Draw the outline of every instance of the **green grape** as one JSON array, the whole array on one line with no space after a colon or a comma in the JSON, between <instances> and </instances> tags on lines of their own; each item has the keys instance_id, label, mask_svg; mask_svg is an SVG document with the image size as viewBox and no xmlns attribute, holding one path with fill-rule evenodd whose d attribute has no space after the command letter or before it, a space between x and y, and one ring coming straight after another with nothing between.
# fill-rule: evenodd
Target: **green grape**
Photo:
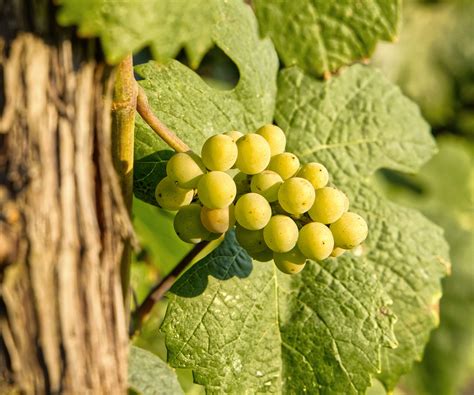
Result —
<instances>
[{"instance_id":1,"label":"green grape","mask_svg":"<svg viewBox=\"0 0 474 395\"><path fill-rule=\"evenodd\" d=\"M237 222L242 226L250 230L256 230L264 228L270 220L272 214L270 205L264 197L255 193L248 193L241 196L238 200L235 206L235 217Z\"/></svg>"},{"instance_id":2,"label":"green grape","mask_svg":"<svg viewBox=\"0 0 474 395\"><path fill-rule=\"evenodd\" d=\"M313 221L320 222L326 224L330 224L336 221L341 217L345 210L347 199L346 195L341 191L332 187L325 187L317 190L313 206L309 211L309 215Z\"/></svg>"},{"instance_id":3,"label":"green grape","mask_svg":"<svg viewBox=\"0 0 474 395\"><path fill-rule=\"evenodd\" d=\"M204 174L199 181L197 189L199 198L203 205L209 208L223 208L229 206L233 201L236 196L236 185L232 177L226 173L218 171L211 171L211 172Z\"/></svg>"},{"instance_id":4,"label":"green grape","mask_svg":"<svg viewBox=\"0 0 474 395\"><path fill-rule=\"evenodd\" d=\"M247 250L248 254L253 254L265 251L267 247L264 241L263 233L263 229L257 230L249 230L238 225L236 227L236 238L241 247Z\"/></svg>"},{"instance_id":5,"label":"green grape","mask_svg":"<svg viewBox=\"0 0 474 395\"><path fill-rule=\"evenodd\" d=\"M261 173L254 175L251 180L250 186L251 192L257 193L261 195L270 202L278 201L278 191L283 181L281 177L276 173L270 170L266 170Z\"/></svg>"},{"instance_id":6,"label":"green grape","mask_svg":"<svg viewBox=\"0 0 474 395\"><path fill-rule=\"evenodd\" d=\"M194 195L194 191L190 189L185 189L181 188L172 180L168 177L164 177L158 184L155 190L155 197L160 207L165 209L174 211L179 209L181 207L190 204L192 200Z\"/></svg>"},{"instance_id":7,"label":"green grape","mask_svg":"<svg viewBox=\"0 0 474 395\"><path fill-rule=\"evenodd\" d=\"M283 182L278 192L278 201L281 207L288 213L296 215L303 214L311 208L314 202L315 196L315 190L309 181L305 179L297 177L293 177Z\"/></svg>"},{"instance_id":8,"label":"green grape","mask_svg":"<svg viewBox=\"0 0 474 395\"><path fill-rule=\"evenodd\" d=\"M273 156L284 152L286 144L286 137L282 129L275 125L268 124L259 128L256 132L258 134L265 138L268 143L270 147L271 152L271 156Z\"/></svg>"},{"instance_id":9,"label":"green grape","mask_svg":"<svg viewBox=\"0 0 474 395\"><path fill-rule=\"evenodd\" d=\"M201 221L205 228L211 232L216 233L224 233L234 226L235 222L234 209L234 205L231 204L230 206L224 208L216 209L210 209L206 207L202 207L200 217Z\"/></svg>"},{"instance_id":10,"label":"green grape","mask_svg":"<svg viewBox=\"0 0 474 395\"><path fill-rule=\"evenodd\" d=\"M299 160L293 153L283 152L272 157L268 166L268 169L273 171L277 173L281 176L284 181L295 175L299 168L300 164Z\"/></svg>"},{"instance_id":11,"label":"green grape","mask_svg":"<svg viewBox=\"0 0 474 395\"><path fill-rule=\"evenodd\" d=\"M319 163L312 162L302 166L300 170L298 171L297 176L306 179L311 182L311 183L315 189L319 189L325 187L329 180L329 175L328 171L325 166Z\"/></svg>"},{"instance_id":12,"label":"green grape","mask_svg":"<svg viewBox=\"0 0 474 395\"><path fill-rule=\"evenodd\" d=\"M206 167L211 170L221 171L225 171L231 168L235 163L238 152L236 144L231 137L222 134L218 134L208 138L201 148L201 158Z\"/></svg>"},{"instance_id":13,"label":"green grape","mask_svg":"<svg viewBox=\"0 0 474 395\"><path fill-rule=\"evenodd\" d=\"M297 244L300 250L308 259L319 260L327 259L333 250L334 246L334 241L332 233L326 225L316 222L308 223L300 229L299 236Z\"/></svg>"},{"instance_id":14,"label":"green grape","mask_svg":"<svg viewBox=\"0 0 474 395\"><path fill-rule=\"evenodd\" d=\"M204 164L199 156L191 151L184 153L178 153L172 156L168 162L166 167L167 175L181 187L183 188L192 189L196 188L200 178L206 171Z\"/></svg>"},{"instance_id":15,"label":"green grape","mask_svg":"<svg viewBox=\"0 0 474 395\"><path fill-rule=\"evenodd\" d=\"M335 245L345 249L351 249L362 243L366 238L368 234L368 227L366 221L358 214L351 212L346 212L335 222L331 224L330 229L334 237Z\"/></svg>"},{"instance_id":16,"label":"green grape","mask_svg":"<svg viewBox=\"0 0 474 395\"><path fill-rule=\"evenodd\" d=\"M273 251L269 250L271 249L266 248L264 251L252 253L249 252L249 255L254 259L260 262L267 262L272 260L273 258Z\"/></svg>"},{"instance_id":17,"label":"green grape","mask_svg":"<svg viewBox=\"0 0 474 395\"><path fill-rule=\"evenodd\" d=\"M211 234L203 225L200 218L201 208L199 204L194 203L180 208L174 219L174 228L176 233L180 239L188 243L192 243L196 244L211 237Z\"/></svg>"},{"instance_id":18,"label":"green grape","mask_svg":"<svg viewBox=\"0 0 474 395\"><path fill-rule=\"evenodd\" d=\"M240 172L239 172L233 177L234 181L236 184L237 192L237 196L242 195L251 191L250 186L251 183L250 176L244 173Z\"/></svg>"},{"instance_id":19,"label":"green grape","mask_svg":"<svg viewBox=\"0 0 474 395\"><path fill-rule=\"evenodd\" d=\"M330 255L332 257L338 257L344 254L347 250L337 247L335 247Z\"/></svg>"},{"instance_id":20,"label":"green grape","mask_svg":"<svg viewBox=\"0 0 474 395\"><path fill-rule=\"evenodd\" d=\"M271 154L269 145L263 137L255 133L251 133L241 137L237 140L238 154L236 166L241 172L253 175L262 172L269 164Z\"/></svg>"},{"instance_id":21,"label":"green grape","mask_svg":"<svg viewBox=\"0 0 474 395\"><path fill-rule=\"evenodd\" d=\"M283 253L279 253L275 252L273 256L274 261L278 269L284 273L289 274L295 274L301 271L304 267L306 263L307 259L301 252L296 245L292 250Z\"/></svg>"},{"instance_id":22,"label":"green grape","mask_svg":"<svg viewBox=\"0 0 474 395\"><path fill-rule=\"evenodd\" d=\"M287 252L294 248L298 239L298 228L295 222L290 217L283 215L275 215L270 220L264 229L264 240L268 247L275 252L282 253Z\"/></svg>"},{"instance_id":23,"label":"green grape","mask_svg":"<svg viewBox=\"0 0 474 395\"><path fill-rule=\"evenodd\" d=\"M238 131L230 131L223 134L230 137L231 137L234 142L236 142L239 138L243 136L243 133L242 133Z\"/></svg>"}]
</instances>

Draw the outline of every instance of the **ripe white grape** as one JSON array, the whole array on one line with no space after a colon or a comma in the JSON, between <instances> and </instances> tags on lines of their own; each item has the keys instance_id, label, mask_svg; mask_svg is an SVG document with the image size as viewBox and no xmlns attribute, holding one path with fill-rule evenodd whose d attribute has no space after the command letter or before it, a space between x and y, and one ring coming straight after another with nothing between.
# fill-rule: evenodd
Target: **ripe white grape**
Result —
<instances>
[{"instance_id":1,"label":"ripe white grape","mask_svg":"<svg viewBox=\"0 0 474 395\"><path fill-rule=\"evenodd\" d=\"M272 157L268 166L268 170L271 170L277 173L281 176L284 181L295 175L299 168L300 164L299 160L294 154L287 152L283 152Z\"/></svg>"},{"instance_id":2,"label":"ripe white grape","mask_svg":"<svg viewBox=\"0 0 474 395\"><path fill-rule=\"evenodd\" d=\"M300 170L298 171L297 176L306 179L311 182L311 183L315 189L319 189L325 187L329 180L329 175L328 171L325 166L319 163L313 162L306 164L302 166Z\"/></svg>"},{"instance_id":3,"label":"ripe white grape","mask_svg":"<svg viewBox=\"0 0 474 395\"><path fill-rule=\"evenodd\" d=\"M347 250L337 247L335 247L330 255L332 257L338 257L344 254Z\"/></svg>"},{"instance_id":4,"label":"ripe white grape","mask_svg":"<svg viewBox=\"0 0 474 395\"><path fill-rule=\"evenodd\" d=\"M330 229L333 235L336 246L346 249L351 249L362 243L366 238L368 234L368 227L366 221L358 214L351 212L346 212L335 222L331 224Z\"/></svg>"},{"instance_id":5,"label":"ripe white grape","mask_svg":"<svg viewBox=\"0 0 474 395\"><path fill-rule=\"evenodd\" d=\"M230 137L231 137L234 142L236 142L239 138L243 136L243 133L242 133L238 131L230 131L223 134Z\"/></svg>"},{"instance_id":6,"label":"ripe white grape","mask_svg":"<svg viewBox=\"0 0 474 395\"><path fill-rule=\"evenodd\" d=\"M278 201L282 208L288 213L296 215L303 214L311 208L314 202L315 196L315 191L311 183L305 179L297 177L293 177L283 182L278 192Z\"/></svg>"},{"instance_id":7,"label":"ripe white grape","mask_svg":"<svg viewBox=\"0 0 474 395\"><path fill-rule=\"evenodd\" d=\"M259 128L256 132L258 134L265 138L268 143L270 147L271 152L271 156L273 156L284 152L286 144L286 137L283 131L277 125L268 124Z\"/></svg>"},{"instance_id":8,"label":"ripe white grape","mask_svg":"<svg viewBox=\"0 0 474 395\"><path fill-rule=\"evenodd\" d=\"M197 189L199 198L203 205L209 208L223 208L229 206L233 201L237 192L236 185L232 177L226 173L218 171L212 171L205 174L200 178Z\"/></svg>"},{"instance_id":9,"label":"ripe white grape","mask_svg":"<svg viewBox=\"0 0 474 395\"><path fill-rule=\"evenodd\" d=\"M236 238L239 244L250 254L259 253L265 251L267 247L264 241L263 233L263 229L257 230L249 230L238 225L237 224L235 234L236 232Z\"/></svg>"},{"instance_id":10,"label":"ripe white grape","mask_svg":"<svg viewBox=\"0 0 474 395\"><path fill-rule=\"evenodd\" d=\"M242 226L250 230L256 230L264 228L271 218L271 207L267 200L261 195L254 193L248 193L241 196L238 200L235 206L235 217L237 222Z\"/></svg>"},{"instance_id":11,"label":"ripe white grape","mask_svg":"<svg viewBox=\"0 0 474 395\"><path fill-rule=\"evenodd\" d=\"M256 174L261 172L269 165L271 153L270 147L266 140L261 136L255 133L251 133L241 137L237 141L238 155L236 163L236 167L242 172L248 174Z\"/></svg>"},{"instance_id":12,"label":"ripe white grape","mask_svg":"<svg viewBox=\"0 0 474 395\"><path fill-rule=\"evenodd\" d=\"M193 243L195 244L207 239L210 238L211 234L203 225L200 218L201 208L199 204L194 203L180 208L174 219L174 228L176 233L180 239L188 243Z\"/></svg>"},{"instance_id":13,"label":"ripe white grape","mask_svg":"<svg viewBox=\"0 0 474 395\"><path fill-rule=\"evenodd\" d=\"M185 205L190 204L192 200L194 195L194 191L190 189L185 189L181 188L172 180L168 177L164 177L158 184L155 190L155 197L160 207L165 209L174 211Z\"/></svg>"},{"instance_id":14,"label":"ripe white grape","mask_svg":"<svg viewBox=\"0 0 474 395\"><path fill-rule=\"evenodd\" d=\"M201 157L204 164L208 169L218 171L225 171L229 169L234 165L237 158L238 152L236 143L232 139L232 138L223 134L220 134L209 137L203 145L201 151Z\"/></svg>"},{"instance_id":15,"label":"ripe white grape","mask_svg":"<svg viewBox=\"0 0 474 395\"><path fill-rule=\"evenodd\" d=\"M184 153L177 153L171 157L167 164L166 171L168 176L182 188L193 189L197 187L197 184L200 178L206 171L204 164L199 156L191 151Z\"/></svg>"},{"instance_id":16,"label":"ripe white grape","mask_svg":"<svg viewBox=\"0 0 474 395\"><path fill-rule=\"evenodd\" d=\"M206 207L202 207L200 215L201 221L205 228L211 232L216 233L224 233L234 226L235 222L234 209L234 205L231 204L230 206L224 208L216 209L211 209Z\"/></svg>"},{"instance_id":17,"label":"ripe white grape","mask_svg":"<svg viewBox=\"0 0 474 395\"><path fill-rule=\"evenodd\" d=\"M257 193L261 195L270 202L278 201L278 192L279 188L283 181L281 177L276 173L270 170L266 170L261 173L254 175L251 180L250 186L251 192Z\"/></svg>"},{"instance_id":18,"label":"ripe white grape","mask_svg":"<svg viewBox=\"0 0 474 395\"><path fill-rule=\"evenodd\" d=\"M287 274L295 274L301 271L305 266L307 259L301 252L297 246L290 251L282 253L274 253L273 257L275 264L280 271Z\"/></svg>"},{"instance_id":19,"label":"ripe white grape","mask_svg":"<svg viewBox=\"0 0 474 395\"><path fill-rule=\"evenodd\" d=\"M332 233L326 225L316 222L308 223L300 229L299 236L297 244L300 250L308 259L317 260L324 260L330 255L334 247L334 241Z\"/></svg>"},{"instance_id":20,"label":"ripe white grape","mask_svg":"<svg viewBox=\"0 0 474 395\"><path fill-rule=\"evenodd\" d=\"M326 224L330 224L336 221L341 217L345 210L347 202L347 196L341 191L332 187L326 187L316 190L316 196L313 205L309 211L309 215L314 221Z\"/></svg>"},{"instance_id":21,"label":"ripe white grape","mask_svg":"<svg viewBox=\"0 0 474 395\"><path fill-rule=\"evenodd\" d=\"M249 251L249 255L254 259L260 262L267 262L272 260L273 258L273 251L272 251L268 248L266 248L266 249L260 252L254 252L250 253Z\"/></svg>"},{"instance_id":22,"label":"ripe white grape","mask_svg":"<svg viewBox=\"0 0 474 395\"><path fill-rule=\"evenodd\" d=\"M294 248L298 239L298 228L295 222L290 217L283 215L274 215L265 227L263 233L265 242L272 251L280 253L288 252Z\"/></svg>"}]
</instances>

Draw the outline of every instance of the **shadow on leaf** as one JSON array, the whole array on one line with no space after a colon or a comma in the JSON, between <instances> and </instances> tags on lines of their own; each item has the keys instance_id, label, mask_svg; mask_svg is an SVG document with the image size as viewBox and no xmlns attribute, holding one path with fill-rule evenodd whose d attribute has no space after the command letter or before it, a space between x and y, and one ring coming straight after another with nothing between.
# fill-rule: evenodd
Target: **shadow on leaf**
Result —
<instances>
[{"instance_id":1,"label":"shadow on leaf","mask_svg":"<svg viewBox=\"0 0 474 395\"><path fill-rule=\"evenodd\" d=\"M169 291L181 297L196 297L204 292L208 284L208 276L212 276L217 279L222 281L227 280L235 276L241 278L245 278L249 276L253 268L252 260L245 250L237 243L235 236L235 232L231 231L226 236L225 240L212 252L204 258L195 264L186 272L182 276Z\"/></svg>"}]
</instances>

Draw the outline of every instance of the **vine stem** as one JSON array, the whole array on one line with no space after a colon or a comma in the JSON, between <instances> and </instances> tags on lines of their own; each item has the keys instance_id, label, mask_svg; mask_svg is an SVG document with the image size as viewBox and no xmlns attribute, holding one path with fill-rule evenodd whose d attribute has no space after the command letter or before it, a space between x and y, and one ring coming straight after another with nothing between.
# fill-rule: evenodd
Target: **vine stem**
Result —
<instances>
[{"instance_id":1,"label":"vine stem","mask_svg":"<svg viewBox=\"0 0 474 395\"><path fill-rule=\"evenodd\" d=\"M112 105L112 112L111 116L112 122L112 155L114 167L118 175L124 202L129 215L131 215L133 196L133 179L134 131L137 96L137 87L133 72L133 59L131 53L117 66ZM131 245L130 241L125 241L121 262L121 282L125 308L129 310L129 288L131 257Z\"/></svg>"},{"instance_id":2,"label":"vine stem","mask_svg":"<svg viewBox=\"0 0 474 395\"><path fill-rule=\"evenodd\" d=\"M209 243L209 241L202 241L194 246L194 247L177 265L173 270L151 289L143 301L135 310L132 315L132 321L130 327L130 338L141 328L143 322L147 317L156 303L163 298L165 294L171 287L177 279L193 260Z\"/></svg>"},{"instance_id":3,"label":"vine stem","mask_svg":"<svg viewBox=\"0 0 474 395\"><path fill-rule=\"evenodd\" d=\"M137 102L136 109L140 115L144 120L157 134L163 141L173 149L178 152L185 152L190 150L189 146L185 143L162 122L159 120L153 112L148 102L147 96L143 89L137 84L138 89Z\"/></svg>"}]
</instances>

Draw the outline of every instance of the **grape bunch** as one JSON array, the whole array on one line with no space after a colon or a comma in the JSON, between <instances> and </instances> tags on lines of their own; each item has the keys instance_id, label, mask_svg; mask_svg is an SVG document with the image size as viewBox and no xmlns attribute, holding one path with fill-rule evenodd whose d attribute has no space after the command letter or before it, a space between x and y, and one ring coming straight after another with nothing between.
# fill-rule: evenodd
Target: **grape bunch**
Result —
<instances>
[{"instance_id":1,"label":"grape bunch","mask_svg":"<svg viewBox=\"0 0 474 395\"><path fill-rule=\"evenodd\" d=\"M244 135L236 130L210 137L203 145L200 156L192 152L178 153L171 157L166 168L167 176L158 183L155 193L158 204L165 209L178 211L174 220L174 227L178 236L185 242L194 243L217 238L235 226L237 242L255 259L263 262L273 260L278 269L287 274L298 273L303 269L308 259L320 261L332 256L337 257L361 244L368 235L367 222L360 215L349 211L349 199L343 192L329 184L329 174L324 165L314 162L301 165L296 155L285 151L286 139L284 132L278 127L270 124L262 127L255 132Z\"/></svg>"}]
</instances>

